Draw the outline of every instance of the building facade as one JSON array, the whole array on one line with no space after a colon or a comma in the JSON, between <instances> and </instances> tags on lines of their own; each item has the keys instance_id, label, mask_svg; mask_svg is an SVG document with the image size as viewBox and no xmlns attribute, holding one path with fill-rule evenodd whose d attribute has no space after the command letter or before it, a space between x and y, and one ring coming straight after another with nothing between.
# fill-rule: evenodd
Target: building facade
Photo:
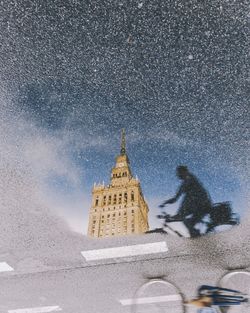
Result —
<instances>
[{"instance_id":1,"label":"building facade","mask_svg":"<svg viewBox=\"0 0 250 313\"><path fill-rule=\"evenodd\" d=\"M146 232L149 228L148 221L148 206L144 198L138 178L133 177L130 167L130 163L126 151L125 133L123 129L122 134L121 150L120 153L116 158L116 162L111 172L110 184L106 186L103 184L94 185L92 192L92 203L89 214L88 235L94 237L108 237L125 235L130 234L138 234Z\"/></svg>"}]
</instances>

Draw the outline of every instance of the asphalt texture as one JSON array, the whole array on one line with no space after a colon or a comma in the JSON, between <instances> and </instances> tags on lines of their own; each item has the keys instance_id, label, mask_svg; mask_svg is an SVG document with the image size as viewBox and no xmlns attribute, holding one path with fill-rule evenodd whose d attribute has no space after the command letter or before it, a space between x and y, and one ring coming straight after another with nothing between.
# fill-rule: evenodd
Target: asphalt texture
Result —
<instances>
[{"instance_id":1,"label":"asphalt texture","mask_svg":"<svg viewBox=\"0 0 250 313\"><path fill-rule=\"evenodd\" d=\"M217 285L224 274L233 271L250 271L250 252L249 245L250 239L249 222L245 221L240 225L222 233L209 235L194 239L180 238L164 234L150 234L102 239L93 239L70 231L60 219L47 215L39 216L39 212L23 219L24 223L20 223L20 219L11 222L4 213L1 236L2 240L0 262L7 262L15 271L0 273L1 288L0 295L0 313L18 309L58 306L66 313L129 313L134 307L121 304L120 299L132 299L139 287L151 279L161 278L173 284L168 286L157 284L146 289L139 297L148 297L174 295L180 291L185 300L196 297L197 287L203 284ZM119 257L87 262L81 254L81 251L159 242L166 241L168 248L167 252L120 258ZM137 312L167 312L174 313L182 312L181 301L138 305ZM242 274L238 274L228 281L223 281L224 287L234 288L245 293L250 293L250 277ZM185 311L190 312L197 311L189 305ZM242 312L238 306L229 312Z\"/></svg>"}]
</instances>

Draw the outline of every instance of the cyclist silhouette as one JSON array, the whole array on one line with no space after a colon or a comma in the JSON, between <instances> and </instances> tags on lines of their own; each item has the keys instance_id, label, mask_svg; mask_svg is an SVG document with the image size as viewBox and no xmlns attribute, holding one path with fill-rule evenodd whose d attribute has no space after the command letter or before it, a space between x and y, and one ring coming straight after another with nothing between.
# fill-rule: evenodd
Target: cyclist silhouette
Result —
<instances>
[{"instance_id":1,"label":"cyclist silhouette","mask_svg":"<svg viewBox=\"0 0 250 313\"><path fill-rule=\"evenodd\" d=\"M187 167L182 165L176 168L176 174L179 179L183 181L175 196L173 198L169 199L162 203L159 207L162 208L167 204L171 204L177 201L181 195L184 195L182 202L178 211L176 215L171 218L182 220L188 229L192 237L200 235L199 230L195 229L195 225L201 222L205 215L209 214L211 212L212 204L209 194L205 189L202 184L197 178L197 177L190 172Z\"/></svg>"}]
</instances>

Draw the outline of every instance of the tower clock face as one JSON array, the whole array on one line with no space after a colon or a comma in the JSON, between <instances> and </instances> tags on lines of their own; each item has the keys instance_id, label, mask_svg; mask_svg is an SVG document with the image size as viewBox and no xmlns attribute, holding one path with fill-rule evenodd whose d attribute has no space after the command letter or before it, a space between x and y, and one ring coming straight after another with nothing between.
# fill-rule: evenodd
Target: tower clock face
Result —
<instances>
[{"instance_id":1,"label":"tower clock face","mask_svg":"<svg viewBox=\"0 0 250 313\"><path fill-rule=\"evenodd\" d=\"M122 162L118 163L117 162L117 167L123 167L125 164Z\"/></svg>"}]
</instances>

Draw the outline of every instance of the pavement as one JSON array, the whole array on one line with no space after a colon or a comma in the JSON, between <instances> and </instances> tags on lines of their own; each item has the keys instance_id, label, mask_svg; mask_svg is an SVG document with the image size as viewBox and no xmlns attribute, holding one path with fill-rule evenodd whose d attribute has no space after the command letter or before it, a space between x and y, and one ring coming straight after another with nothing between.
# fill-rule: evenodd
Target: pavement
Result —
<instances>
[{"instance_id":1,"label":"pavement","mask_svg":"<svg viewBox=\"0 0 250 313\"><path fill-rule=\"evenodd\" d=\"M250 271L250 220L245 218L242 224L234 227L230 230L217 234L212 234L195 239L181 238L163 234L149 234L101 239L93 239L70 230L65 222L34 201L30 202L29 197L23 198L22 186L18 197L16 196L17 188L12 191L16 193L12 201L8 189L8 198L1 198L0 243L0 313L31 313L54 312L60 311L64 313L131 313L133 309L131 302L138 288L152 279L161 277L170 283L149 285L139 296L141 302L151 302L146 304L142 303L137 306L137 313L158 312L178 313L182 312L182 307L180 295L186 299L195 298L197 286L204 284L217 285L224 274L234 271L240 272L223 282L224 287L234 288L250 294L250 276L241 273ZM188 306L186 312L195 312L194 308ZM237 308L230 312L243 312ZM6 271L6 266L9 266L10 271Z\"/></svg>"}]
</instances>

